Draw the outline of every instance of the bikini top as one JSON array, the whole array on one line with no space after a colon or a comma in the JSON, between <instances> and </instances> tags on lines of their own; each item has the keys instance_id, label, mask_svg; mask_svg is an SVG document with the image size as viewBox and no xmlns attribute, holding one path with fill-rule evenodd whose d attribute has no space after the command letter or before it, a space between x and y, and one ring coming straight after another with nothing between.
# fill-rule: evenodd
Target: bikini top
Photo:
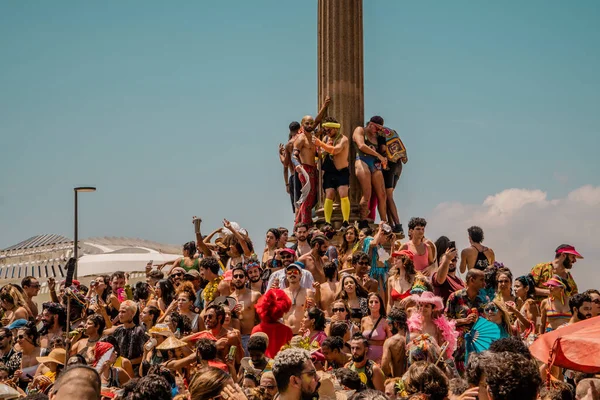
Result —
<instances>
[{"instance_id":1,"label":"bikini top","mask_svg":"<svg viewBox=\"0 0 600 400\"><path fill-rule=\"evenodd\" d=\"M397 301L403 300L411 295L410 290L411 292L411 288L407 289L404 293L399 293L396 289L392 287L391 290L391 297L394 302Z\"/></svg>"},{"instance_id":2,"label":"bikini top","mask_svg":"<svg viewBox=\"0 0 600 400\"><path fill-rule=\"evenodd\" d=\"M560 312L554 309L552 302L549 297L547 300L548 302L547 308L546 312L547 318L569 318L573 315L569 312Z\"/></svg>"}]
</instances>

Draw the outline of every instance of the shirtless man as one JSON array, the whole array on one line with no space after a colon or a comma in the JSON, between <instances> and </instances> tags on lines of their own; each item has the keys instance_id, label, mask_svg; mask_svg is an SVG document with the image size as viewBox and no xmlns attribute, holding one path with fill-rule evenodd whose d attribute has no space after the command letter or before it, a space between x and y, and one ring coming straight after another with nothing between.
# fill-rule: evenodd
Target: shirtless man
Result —
<instances>
[{"instance_id":1,"label":"shirtless man","mask_svg":"<svg viewBox=\"0 0 600 400\"><path fill-rule=\"evenodd\" d=\"M369 268L371 264L371 258L365 253L361 251L356 251L352 256L352 265L354 269L354 276L361 285L369 292L378 292L378 281L372 278L368 275Z\"/></svg>"},{"instance_id":2,"label":"shirtless man","mask_svg":"<svg viewBox=\"0 0 600 400\"><path fill-rule=\"evenodd\" d=\"M315 160L316 148L314 142L313 130L320 122L331 100L328 96L315 120L309 115L304 116L301 122L302 128L294 142L292 156L292 163L303 187L309 181L310 186L310 190L307 197L300 206L296 216L296 223L302 222L312 226L312 209L316 201L317 191L317 170Z\"/></svg>"},{"instance_id":3,"label":"shirtless man","mask_svg":"<svg viewBox=\"0 0 600 400\"><path fill-rule=\"evenodd\" d=\"M253 328L257 321L257 315L254 307L256 303L261 296L260 292L249 289L246 288L247 274L245 269L241 265L235 267L232 271L232 283L235 291L230 295L237 300L236 310L239 318L242 346L246 354L247 352L247 345Z\"/></svg>"},{"instance_id":4,"label":"shirtless man","mask_svg":"<svg viewBox=\"0 0 600 400\"><path fill-rule=\"evenodd\" d=\"M262 268L258 262L251 262L246 265L246 270L249 284L248 285L252 291L256 291L262 294L265 290L265 283L262 278Z\"/></svg>"},{"instance_id":5,"label":"shirtless man","mask_svg":"<svg viewBox=\"0 0 600 400\"><path fill-rule=\"evenodd\" d=\"M377 150L382 147L384 138L379 138L378 133L382 128L383 122L383 118L374 115L364 129L362 126L356 127L353 133L353 140L357 150L355 166L355 170L356 176L360 184L362 193L360 202L361 214L361 218L364 223L369 214L369 202L371 198L372 188L377 197L379 214L382 221L387 221L386 194L382 169L387 168L387 158L381 155Z\"/></svg>"},{"instance_id":6,"label":"shirtless man","mask_svg":"<svg viewBox=\"0 0 600 400\"><path fill-rule=\"evenodd\" d=\"M55 338L60 337L64 338L66 327L66 311L62 305L55 303L43 303L43 310L41 315L41 319L43 326L39 333L40 333L40 348L51 350L50 345L50 341Z\"/></svg>"},{"instance_id":7,"label":"shirtless man","mask_svg":"<svg viewBox=\"0 0 600 400\"><path fill-rule=\"evenodd\" d=\"M279 153L280 161L283 166L283 172L286 191L290 196L291 201L294 214L296 213L296 202L299 199L301 186L297 173L295 173L294 167L291 161L291 158L293 150L293 145L296 138L301 127L297 121L293 121L289 126L289 136L288 141L285 145L281 144L279 146Z\"/></svg>"},{"instance_id":8,"label":"shirtless man","mask_svg":"<svg viewBox=\"0 0 600 400\"><path fill-rule=\"evenodd\" d=\"M239 349L241 346L237 331L234 329L229 330L223 326L226 317L224 308L220 305L214 304L207 307L204 313L204 322L207 329L203 332L208 332L216 338L216 345L219 359L226 360L231 346L235 345ZM239 364L244 355L242 351L236 351L236 364ZM188 341L201 334L195 334L181 340Z\"/></svg>"},{"instance_id":9,"label":"shirtless man","mask_svg":"<svg viewBox=\"0 0 600 400\"><path fill-rule=\"evenodd\" d=\"M393 335L384 342L382 362L382 369L386 377L402 377L406 371L406 331L408 330L406 313L402 310L394 307L388 314L388 319L390 322Z\"/></svg>"},{"instance_id":10,"label":"shirtless man","mask_svg":"<svg viewBox=\"0 0 600 400\"><path fill-rule=\"evenodd\" d=\"M294 335L297 335L301 327L301 323L305 312L305 303L311 303L316 304L314 300L315 294L313 290L301 287L300 282L301 271L299 266L293 262L286 269L287 274L288 286L283 290L292 302L292 305L290 311L284 315L284 323L291 328Z\"/></svg>"},{"instance_id":11,"label":"shirtless man","mask_svg":"<svg viewBox=\"0 0 600 400\"><path fill-rule=\"evenodd\" d=\"M322 235L316 235L310 240L311 251L299 258L298 262L302 262L305 266L305 269L311 273L315 282L321 283L325 283L326 281L325 275L323 269L324 266L323 257L326 253L329 246L327 238Z\"/></svg>"},{"instance_id":12,"label":"shirtless man","mask_svg":"<svg viewBox=\"0 0 600 400\"><path fill-rule=\"evenodd\" d=\"M38 309L37 304L33 301L33 297L37 296L40 290L40 284L36 278L32 276L26 276L21 282L21 286L26 295L26 299L28 307L31 312L33 317L36 318L38 315Z\"/></svg>"},{"instance_id":13,"label":"shirtless man","mask_svg":"<svg viewBox=\"0 0 600 400\"><path fill-rule=\"evenodd\" d=\"M341 133L340 126L337 120L332 117L326 117L321 125L325 135L324 142L318 139L315 140L316 147L321 149L326 153L323 158L322 169L324 171L323 180L323 190L325 191L324 212L325 222L330 225L333 211L333 202L336 192L339 193L344 227L349 226L350 208L350 202L348 196L348 192L350 176L349 165L349 141L347 137Z\"/></svg>"},{"instance_id":14,"label":"shirtless man","mask_svg":"<svg viewBox=\"0 0 600 400\"><path fill-rule=\"evenodd\" d=\"M294 232L298 243L291 247L296 251L296 256L300 257L310 252L311 248L307 240L308 236L308 225L303 223L299 223L295 225Z\"/></svg>"},{"instance_id":15,"label":"shirtless man","mask_svg":"<svg viewBox=\"0 0 600 400\"><path fill-rule=\"evenodd\" d=\"M467 230L470 244L471 246L462 250L461 257L460 272L463 273L467 270L472 268L476 268L481 270L485 270L487 266L494 264L495 259L495 255L492 249L484 246L481 243L484 238L483 230L477 226L472 226Z\"/></svg>"},{"instance_id":16,"label":"shirtless man","mask_svg":"<svg viewBox=\"0 0 600 400\"><path fill-rule=\"evenodd\" d=\"M317 304L318 308L324 311L327 318L332 317L332 306L339 289L339 283L336 264L332 262L329 262L324 265L324 274L326 278L326 282L320 285L320 300Z\"/></svg>"},{"instance_id":17,"label":"shirtless man","mask_svg":"<svg viewBox=\"0 0 600 400\"><path fill-rule=\"evenodd\" d=\"M428 239L425 238L425 228L427 223L425 219L417 217L418 218L411 218L408 225L409 231L408 231L410 240L402 245L398 251L405 250L409 250L414 254L413 259L413 263L416 271L430 277L435 271L436 249L435 244Z\"/></svg>"}]
</instances>

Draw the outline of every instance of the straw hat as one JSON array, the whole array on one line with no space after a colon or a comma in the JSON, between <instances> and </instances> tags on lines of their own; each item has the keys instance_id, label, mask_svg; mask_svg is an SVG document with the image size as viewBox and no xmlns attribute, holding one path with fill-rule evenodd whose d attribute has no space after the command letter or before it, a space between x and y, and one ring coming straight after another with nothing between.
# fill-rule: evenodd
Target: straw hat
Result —
<instances>
[{"instance_id":1,"label":"straw hat","mask_svg":"<svg viewBox=\"0 0 600 400\"><path fill-rule=\"evenodd\" d=\"M149 334L154 334L164 336L166 337L173 336L173 334L169 328L168 325L164 324L157 324L148 331Z\"/></svg>"},{"instance_id":2,"label":"straw hat","mask_svg":"<svg viewBox=\"0 0 600 400\"><path fill-rule=\"evenodd\" d=\"M230 296L218 296L208 304L209 306L215 304L215 305L228 306L230 310L233 310L237 304L237 303L236 299Z\"/></svg>"},{"instance_id":3,"label":"straw hat","mask_svg":"<svg viewBox=\"0 0 600 400\"><path fill-rule=\"evenodd\" d=\"M171 350L187 346L187 343L184 342L178 339L174 336L169 336L165 341L156 347L156 349L161 350Z\"/></svg>"},{"instance_id":4,"label":"straw hat","mask_svg":"<svg viewBox=\"0 0 600 400\"><path fill-rule=\"evenodd\" d=\"M51 363L49 362L55 363L60 365L64 365L66 360L66 350L64 349L55 349L50 352L48 356L44 357L36 357L36 360L40 363Z\"/></svg>"}]
</instances>

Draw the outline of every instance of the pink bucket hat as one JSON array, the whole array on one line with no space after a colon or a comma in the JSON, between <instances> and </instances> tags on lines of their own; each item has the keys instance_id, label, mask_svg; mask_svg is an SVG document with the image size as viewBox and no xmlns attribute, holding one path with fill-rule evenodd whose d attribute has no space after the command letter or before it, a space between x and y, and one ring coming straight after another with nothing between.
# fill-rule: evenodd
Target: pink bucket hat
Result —
<instances>
[{"instance_id":1,"label":"pink bucket hat","mask_svg":"<svg viewBox=\"0 0 600 400\"><path fill-rule=\"evenodd\" d=\"M412 295L411 297L416 303L427 304L432 304L436 310L443 310L444 306L443 299L437 296L432 292L428 291L424 291L421 295Z\"/></svg>"}]
</instances>

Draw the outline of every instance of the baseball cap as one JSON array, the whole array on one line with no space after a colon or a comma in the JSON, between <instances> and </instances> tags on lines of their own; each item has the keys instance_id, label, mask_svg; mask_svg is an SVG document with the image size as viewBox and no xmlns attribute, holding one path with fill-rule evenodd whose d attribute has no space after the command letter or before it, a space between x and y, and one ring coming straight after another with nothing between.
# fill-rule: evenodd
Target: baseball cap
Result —
<instances>
[{"instance_id":1,"label":"baseball cap","mask_svg":"<svg viewBox=\"0 0 600 400\"><path fill-rule=\"evenodd\" d=\"M27 326L26 325L28 321L24 319L18 319L14 321L11 324L7 326L7 329L11 330L15 329L19 329L25 326Z\"/></svg>"},{"instance_id":2,"label":"baseball cap","mask_svg":"<svg viewBox=\"0 0 600 400\"><path fill-rule=\"evenodd\" d=\"M583 255L582 257L581 254L577 252L574 246L566 244L561 244L563 245L558 246L555 252L557 254L561 254L565 253L566 254L570 254L574 255L578 258L583 259Z\"/></svg>"},{"instance_id":3,"label":"baseball cap","mask_svg":"<svg viewBox=\"0 0 600 400\"><path fill-rule=\"evenodd\" d=\"M286 267L286 270L295 269L299 270L301 272L303 268L299 263L295 262L293 263L292 263Z\"/></svg>"}]
</instances>

